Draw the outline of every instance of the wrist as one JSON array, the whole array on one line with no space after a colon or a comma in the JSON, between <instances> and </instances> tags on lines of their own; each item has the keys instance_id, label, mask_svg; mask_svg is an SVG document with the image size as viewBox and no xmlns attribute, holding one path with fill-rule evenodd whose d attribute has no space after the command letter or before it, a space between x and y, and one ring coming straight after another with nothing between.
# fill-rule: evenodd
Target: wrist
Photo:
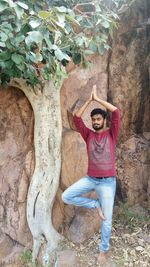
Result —
<instances>
[{"instance_id":1,"label":"wrist","mask_svg":"<svg viewBox=\"0 0 150 267\"><path fill-rule=\"evenodd\" d=\"M93 101L89 99L86 101L87 105L91 103L89 102Z\"/></svg>"},{"instance_id":2,"label":"wrist","mask_svg":"<svg viewBox=\"0 0 150 267\"><path fill-rule=\"evenodd\" d=\"M98 102L102 102L101 101L97 96L94 100Z\"/></svg>"}]
</instances>

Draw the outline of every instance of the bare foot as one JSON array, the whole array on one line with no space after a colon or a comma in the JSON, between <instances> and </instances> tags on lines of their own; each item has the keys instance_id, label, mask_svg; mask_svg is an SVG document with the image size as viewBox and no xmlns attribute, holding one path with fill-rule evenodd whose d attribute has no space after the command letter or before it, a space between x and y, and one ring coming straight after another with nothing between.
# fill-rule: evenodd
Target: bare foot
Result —
<instances>
[{"instance_id":1,"label":"bare foot","mask_svg":"<svg viewBox=\"0 0 150 267\"><path fill-rule=\"evenodd\" d=\"M97 264L101 266L102 266L107 263L108 259L108 257L107 252L105 252L101 251L98 256L97 259Z\"/></svg>"},{"instance_id":2,"label":"bare foot","mask_svg":"<svg viewBox=\"0 0 150 267\"><path fill-rule=\"evenodd\" d=\"M102 220L105 220L106 219L105 216L104 216L102 211L100 207L99 206L98 211L99 215Z\"/></svg>"}]
</instances>

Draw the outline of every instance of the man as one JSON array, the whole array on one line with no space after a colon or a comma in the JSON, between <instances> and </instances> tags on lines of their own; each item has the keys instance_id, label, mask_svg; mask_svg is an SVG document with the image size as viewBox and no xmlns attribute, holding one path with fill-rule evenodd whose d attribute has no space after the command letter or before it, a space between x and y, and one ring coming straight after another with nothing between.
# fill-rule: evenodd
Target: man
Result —
<instances>
[{"instance_id":1,"label":"man","mask_svg":"<svg viewBox=\"0 0 150 267\"><path fill-rule=\"evenodd\" d=\"M83 207L88 208L93 208L97 209L102 220L101 225L101 242L99 247L100 251L98 258L98 263L102 264L106 262L107 258L107 253L109 250L109 244L111 232L112 224L112 218L115 194L116 190L116 181L115 158L115 147L117 140L119 130L120 122L120 116L118 108L107 102L100 99L97 95L95 85L92 90L90 98L86 101L84 105L75 113L74 118L74 122L76 127L82 136L85 142L86 142L88 158L88 168L87 175L72 185L62 194L62 198L65 203ZM112 113L111 120L111 124L110 128L106 128L106 118L107 114L105 110L97 108L91 112L92 128L93 126L94 131L86 127L81 117L83 113L87 107L93 100L97 102L103 106ZM97 192L98 199L92 199L82 195L89 192L93 190Z\"/></svg>"}]
</instances>

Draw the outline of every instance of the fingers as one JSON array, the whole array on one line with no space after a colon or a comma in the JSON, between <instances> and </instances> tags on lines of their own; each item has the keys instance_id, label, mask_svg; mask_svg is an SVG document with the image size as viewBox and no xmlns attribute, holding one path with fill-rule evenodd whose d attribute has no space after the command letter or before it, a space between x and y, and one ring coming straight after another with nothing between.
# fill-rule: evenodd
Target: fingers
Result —
<instances>
[{"instance_id":1,"label":"fingers","mask_svg":"<svg viewBox=\"0 0 150 267\"><path fill-rule=\"evenodd\" d=\"M96 90L97 86L95 85L93 85L92 90L94 93Z\"/></svg>"},{"instance_id":2,"label":"fingers","mask_svg":"<svg viewBox=\"0 0 150 267\"><path fill-rule=\"evenodd\" d=\"M93 101L94 100L95 100L97 96L96 85L93 85L92 90Z\"/></svg>"},{"instance_id":3,"label":"fingers","mask_svg":"<svg viewBox=\"0 0 150 267\"><path fill-rule=\"evenodd\" d=\"M94 85L93 85L91 93L89 100L92 101L92 100L96 100L97 95L96 88L98 86Z\"/></svg>"}]
</instances>

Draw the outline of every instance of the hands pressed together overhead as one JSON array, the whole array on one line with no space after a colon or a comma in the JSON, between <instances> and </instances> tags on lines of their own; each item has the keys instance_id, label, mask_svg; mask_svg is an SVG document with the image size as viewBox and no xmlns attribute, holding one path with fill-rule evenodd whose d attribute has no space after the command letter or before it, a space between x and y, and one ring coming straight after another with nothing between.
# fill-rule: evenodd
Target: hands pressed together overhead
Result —
<instances>
[{"instance_id":1,"label":"hands pressed together overhead","mask_svg":"<svg viewBox=\"0 0 150 267\"><path fill-rule=\"evenodd\" d=\"M76 116L81 117L81 116L87 107L92 101L96 101L106 109L110 111L111 112L112 112L117 109L115 106L109 103L108 102L101 99L97 96L96 85L93 85L90 97L89 98L84 104L75 114Z\"/></svg>"},{"instance_id":2,"label":"hands pressed together overhead","mask_svg":"<svg viewBox=\"0 0 150 267\"><path fill-rule=\"evenodd\" d=\"M92 88L91 94L89 100L91 101L95 101L93 100L97 101L99 100L99 99L97 95L96 86L95 84Z\"/></svg>"}]
</instances>

